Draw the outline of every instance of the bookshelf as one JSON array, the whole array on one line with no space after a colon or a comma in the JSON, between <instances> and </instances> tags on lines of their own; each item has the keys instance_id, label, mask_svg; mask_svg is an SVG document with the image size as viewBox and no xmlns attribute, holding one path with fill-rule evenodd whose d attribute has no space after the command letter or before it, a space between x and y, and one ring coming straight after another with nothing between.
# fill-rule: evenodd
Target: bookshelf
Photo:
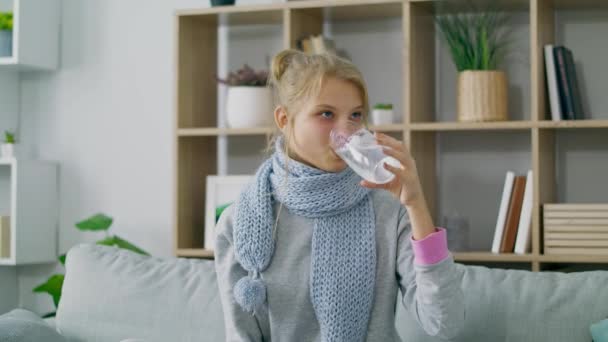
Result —
<instances>
[{"instance_id":1,"label":"bookshelf","mask_svg":"<svg viewBox=\"0 0 608 342\"><path fill-rule=\"evenodd\" d=\"M330 21L340 28L333 31L338 48L357 50L361 48L352 35L365 34L351 23L370 23L398 31L385 35L395 45L386 58L394 60L400 75L393 72L395 113L402 113L397 124L370 127L404 140L416 160L427 201L437 223L454 200L445 195L463 190L455 187L451 176L442 172L443 168L467 173L454 159L470 160L469 171L479 162L505 159L492 169L492 175L470 179L465 183L474 193L488 198L482 208L463 206L464 213L472 218L471 234L480 236L476 252L454 252L456 260L465 263L489 263L541 271L561 263L608 264L608 257L575 255L569 256L544 255L542 243L541 204L569 201L598 201L597 197L585 198L584 194L566 195L560 181L573 166L564 166L559 157L569 145L563 141L591 135L598 139L587 139L584 147L602 155L608 147L608 143L593 144L608 130L608 106L594 98L592 115L586 120L551 122L546 98L542 46L549 43L572 43L564 32L569 32L568 16L573 12L576 20L586 20L575 15L581 11L608 13L608 6L601 0L521 0L507 1L504 9L512 12L516 18L518 46L525 62L506 68L509 75L514 74L509 84L517 91L509 99L509 122L455 123L453 89L444 89L446 84L455 86L455 71L447 71L446 56L438 42L433 20L435 0L311 0L252 6L235 6L180 10L175 13L175 105L174 150L175 154L174 251L177 257L213 258L213 252L203 249L205 194L205 176L218 173L218 140L228 138L232 145L257 142L261 151L271 133L271 127L240 129L218 127L218 89L213 77L218 65L218 26L221 21L231 26L264 25L273 27L280 32L277 44L284 48L295 47L297 39L304 35L325 33L324 22ZM491 254L490 249L504 176L511 162L521 170L532 169L534 177L534 205L532 217L532 251L527 254ZM381 82L366 76L370 69L367 63L362 69L369 86L370 98L378 97ZM595 25L608 25L608 16L591 16ZM573 46L575 56L590 46ZM387 69L371 72L383 76ZM595 186L606 186L590 180ZM592 82L603 82L596 77ZM251 165L252 172L258 165Z\"/></svg>"}]
</instances>

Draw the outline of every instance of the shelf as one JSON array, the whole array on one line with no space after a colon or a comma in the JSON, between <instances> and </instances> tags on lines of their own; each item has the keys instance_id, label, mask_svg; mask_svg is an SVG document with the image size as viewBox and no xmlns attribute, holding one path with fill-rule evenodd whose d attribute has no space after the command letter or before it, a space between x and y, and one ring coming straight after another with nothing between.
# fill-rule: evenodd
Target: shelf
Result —
<instances>
[{"instance_id":1,"label":"shelf","mask_svg":"<svg viewBox=\"0 0 608 342\"><path fill-rule=\"evenodd\" d=\"M487 262L532 262L535 258L530 254L522 254L524 255L509 253L496 254L489 252L454 252L453 255L455 260L458 261Z\"/></svg>"},{"instance_id":2,"label":"shelf","mask_svg":"<svg viewBox=\"0 0 608 342\"><path fill-rule=\"evenodd\" d=\"M0 69L19 71L44 70L52 70L57 68L59 60L59 38L60 16L60 0L41 1L35 0L12 0L13 26L13 46L12 57L0 57Z\"/></svg>"},{"instance_id":3,"label":"shelf","mask_svg":"<svg viewBox=\"0 0 608 342\"><path fill-rule=\"evenodd\" d=\"M503 121L499 122L473 122L469 123L465 122L437 122L411 123L408 127L413 131L443 131L464 130L468 131L473 130L522 130L534 128L535 124L530 121Z\"/></svg>"},{"instance_id":4,"label":"shelf","mask_svg":"<svg viewBox=\"0 0 608 342\"><path fill-rule=\"evenodd\" d=\"M541 121L536 125L541 128L563 129L584 128L608 128L608 120L564 120L555 122L553 121Z\"/></svg>"},{"instance_id":5,"label":"shelf","mask_svg":"<svg viewBox=\"0 0 608 342\"><path fill-rule=\"evenodd\" d=\"M212 136L239 135L269 135L273 133L273 129L270 127L238 128L217 128L209 127L207 128L182 128L177 130L177 135L180 137ZM404 124L389 124L387 125L373 125L369 127L370 130L384 132L398 132L404 130Z\"/></svg>"},{"instance_id":6,"label":"shelf","mask_svg":"<svg viewBox=\"0 0 608 342\"><path fill-rule=\"evenodd\" d=\"M608 255L603 256L599 255L541 255L537 258L540 262L549 263L608 263Z\"/></svg>"},{"instance_id":7,"label":"shelf","mask_svg":"<svg viewBox=\"0 0 608 342\"><path fill-rule=\"evenodd\" d=\"M513 13L513 20L509 26L514 32L512 48L516 55L504 65L509 81L509 121L493 122L456 122L456 70L443 43L438 44L439 36L433 16L440 10L439 0L309 0L250 6L228 6L177 11L176 16L175 129L176 155L174 245L175 254L182 257L213 258L213 252L204 249L205 191L204 176L220 173L253 170L260 161L258 148L273 131L271 127L236 129L219 127L217 115L222 100L213 77L221 63L217 57L222 45L218 40L218 30L223 24L251 26L232 27L228 44L233 44L228 65L238 65L245 61L259 65L278 48L294 48L298 39L311 34L329 34L339 48L360 67L370 91L370 102L393 102L402 123L368 127L374 131L387 132L406 141L417 166L427 203L435 221L454 210L470 218L472 252L453 252L456 261L495 265L512 268L526 267L539 272L543 263L608 263L608 257L541 255L543 234L541 204L545 203L599 199L606 191L600 176L605 168L604 128L608 128L607 99L601 92L606 85L600 57L607 52L601 44L602 34L588 35L604 28L607 18L594 8L608 8L608 0L511 0L500 4L500 8ZM532 217L530 253L522 255L509 253L497 254L489 252L506 169L522 173L530 168L534 173L534 208ZM571 45L582 67L589 120L552 122L548 115L542 46L549 43ZM453 0L454 12L467 12L466 0ZM484 0L472 0L476 4L488 3ZM368 51L383 51L382 55L374 54Z\"/></svg>"},{"instance_id":8,"label":"shelf","mask_svg":"<svg viewBox=\"0 0 608 342\"><path fill-rule=\"evenodd\" d=\"M214 254L213 250L207 250L200 248L181 248L176 250L176 256L181 257L207 258L212 259L213 259L214 255Z\"/></svg>"},{"instance_id":9,"label":"shelf","mask_svg":"<svg viewBox=\"0 0 608 342\"><path fill-rule=\"evenodd\" d=\"M268 135L272 133L272 128L259 127L261 128L186 128L178 129L177 133L179 137L198 136L213 136L236 135Z\"/></svg>"},{"instance_id":10,"label":"shelf","mask_svg":"<svg viewBox=\"0 0 608 342\"><path fill-rule=\"evenodd\" d=\"M0 265L15 265L51 263L56 261L56 232L58 221L58 210L57 165L51 162L23 159L5 158L0 160L0 208L1 214L10 216L10 257L0 259Z\"/></svg>"}]
</instances>

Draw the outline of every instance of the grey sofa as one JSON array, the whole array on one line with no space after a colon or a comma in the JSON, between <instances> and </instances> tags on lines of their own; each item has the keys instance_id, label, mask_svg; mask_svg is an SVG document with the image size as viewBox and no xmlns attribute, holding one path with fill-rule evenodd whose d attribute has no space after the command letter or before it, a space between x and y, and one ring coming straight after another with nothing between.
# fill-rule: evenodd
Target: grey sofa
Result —
<instances>
[{"instance_id":1,"label":"grey sofa","mask_svg":"<svg viewBox=\"0 0 608 342\"><path fill-rule=\"evenodd\" d=\"M134 338L144 341L224 341L223 315L217 289L213 262L209 260L146 257L112 247L81 244L69 250L66 266L66 275L62 297L55 321L55 329L69 341L119 341ZM478 266L458 266L465 269L463 287L466 298L466 325L456 341L548 341L591 342L590 325L608 317L608 271L591 271L575 273L540 272L494 269ZM424 333L409 313L398 303L395 323L403 341L422 342L438 341Z\"/></svg>"}]
</instances>

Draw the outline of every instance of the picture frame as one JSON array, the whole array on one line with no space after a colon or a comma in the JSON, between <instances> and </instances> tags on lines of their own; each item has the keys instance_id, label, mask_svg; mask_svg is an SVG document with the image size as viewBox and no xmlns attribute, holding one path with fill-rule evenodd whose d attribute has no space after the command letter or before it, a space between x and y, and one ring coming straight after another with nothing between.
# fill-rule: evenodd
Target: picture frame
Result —
<instances>
[{"instance_id":1,"label":"picture frame","mask_svg":"<svg viewBox=\"0 0 608 342\"><path fill-rule=\"evenodd\" d=\"M238 197L248 183L254 179L254 175L210 175L206 177L206 195L205 216L204 239L203 243L205 250L214 250L215 231L216 223L220 213L229 205L238 199Z\"/></svg>"}]
</instances>

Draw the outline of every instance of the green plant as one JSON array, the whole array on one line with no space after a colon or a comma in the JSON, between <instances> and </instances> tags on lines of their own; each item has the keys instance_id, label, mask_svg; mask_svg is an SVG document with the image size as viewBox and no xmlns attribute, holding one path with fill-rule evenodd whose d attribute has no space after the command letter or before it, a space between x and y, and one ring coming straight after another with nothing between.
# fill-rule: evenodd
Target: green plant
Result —
<instances>
[{"instance_id":1,"label":"green plant","mask_svg":"<svg viewBox=\"0 0 608 342\"><path fill-rule=\"evenodd\" d=\"M15 138L15 134L9 131L5 131L5 140L4 142L8 144L14 144L16 142Z\"/></svg>"},{"instance_id":2,"label":"green plant","mask_svg":"<svg viewBox=\"0 0 608 342\"><path fill-rule=\"evenodd\" d=\"M224 210L234 202L229 202L224 204L223 204L216 207L215 219L215 223L217 223L218 222L221 215Z\"/></svg>"},{"instance_id":3,"label":"green plant","mask_svg":"<svg viewBox=\"0 0 608 342\"><path fill-rule=\"evenodd\" d=\"M13 26L13 14L9 12L0 12L0 30L8 30L8 31L12 30Z\"/></svg>"},{"instance_id":4,"label":"green plant","mask_svg":"<svg viewBox=\"0 0 608 342\"><path fill-rule=\"evenodd\" d=\"M393 105L389 103L376 103L373 108L376 109L383 109L388 110L393 109Z\"/></svg>"},{"instance_id":5,"label":"green plant","mask_svg":"<svg viewBox=\"0 0 608 342\"><path fill-rule=\"evenodd\" d=\"M227 78L223 79L219 78L216 74L216 80L220 83L225 84L231 86L266 86L268 79L268 71L264 70L260 70L256 71L248 65L244 63L244 66L234 72L229 72Z\"/></svg>"},{"instance_id":6,"label":"green plant","mask_svg":"<svg viewBox=\"0 0 608 342\"><path fill-rule=\"evenodd\" d=\"M110 235L108 231L113 222L113 219L105 214L99 213L77 223L76 226L80 231L90 231L97 232L101 231L105 232L105 237L95 243L99 245L114 246L119 248L129 250L139 254L149 255L147 252L127 241L115 235ZM45 283L41 284L33 289L33 292L40 293L48 293L52 298L56 309L60 301L64 278L64 274L54 274ZM61 264L65 266L66 254L62 254L58 259L61 263ZM45 318L55 316L55 311L42 316Z\"/></svg>"},{"instance_id":7,"label":"green plant","mask_svg":"<svg viewBox=\"0 0 608 342\"><path fill-rule=\"evenodd\" d=\"M447 44L453 61L458 71L471 70L496 70L506 55L506 49L509 44L508 37L510 32L507 28L510 16L498 10L490 3L488 8L483 9L475 8L471 3L468 13L457 12L447 7L447 1L441 3L439 12L434 18L443 39Z\"/></svg>"}]
</instances>

